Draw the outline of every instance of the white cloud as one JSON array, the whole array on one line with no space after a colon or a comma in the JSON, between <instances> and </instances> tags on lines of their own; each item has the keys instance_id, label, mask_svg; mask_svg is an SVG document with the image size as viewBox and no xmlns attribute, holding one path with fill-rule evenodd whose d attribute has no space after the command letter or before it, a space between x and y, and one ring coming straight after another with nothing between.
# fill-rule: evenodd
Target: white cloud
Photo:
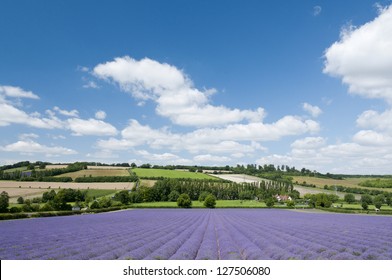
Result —
<instances>
[{"instance_id":1,"label":"white cloud","mask_svg":"<svg viewBox=\"0 0 392 280\"><path fill-rule=\"evenodd\" d=\"M15 143L4 146L0 146L0 150L2 151L9 152L15 152L23 154L44 154L47 156L51 156L68 155L77 154L77 152L71 149L66 148L57 146L46 146L38 143L31 140L22 140L15 142Z\"/></svg>"},{"instance_id":2,"label":"white cloud","mask_svg":"<svg viewBox=\"0 0 392 280\"><path fill-rule=\"evenodd\" d=\"M96 82L92 81L86 81L86 84L83 85L83 88L88 88L99 89L100 87Z\"/></svg>"},{"instance_id":3,"label":"white cloud","mask_svg":"<svg viewBox=\"0 0 392 280\"><path fill-rule=\"evenodd\" d=\"M101 150L94 153L88 153L86 156L86 157L96 159L114 159L119 158L119 155L114 153L110 150Z\"/></svg>"},{"instance_id":4,"label":"white cloud","mask_svg":"<svg viewBox=\"0 0 392 280\"><path fill-rule=\"evenodd\" d=\"M204 154L206 155L198 155L193 158L194 161L200 164L205 164L207 165L213 163L225 163L230 162L231 159L229 157L223 156L217 156L209 154Z\"/></svg>"},{"instance_id":5,"label":"white cloud","mask_svg":"<svg viewBox=\"0 0 392 280\"><path fill-rule=\"evenodd\" d=\"M97 65L93 71L96 77L117 83L123 91L131 93L137 100L152 100L157 103L156 112L160 115L169 118L174 124L189 126L219 126L243 121L258 122L264 118L265 113L263 108L258 108L255 110L248 110L230 109L223 106L214 106L209 103L209 96L217 91L214 89L200 90L194 87L193 82L180 70L173 66L166 63L162 63L146 58L142 59L138 61L130 57L126 56L121 58L116 58L112 61Z\"/></svg>"},{"instance_id":6,"label":"white cloud","mask_svg":"<svg viewBox=\"0 0 392 280\"><path fill-rule=\"evenodd\" d=\"M23 111L9 104L3 103L2 105L0 102L0 126L7 126L11 124L20 124L27 125L32 127L49 129L56 128L62 128L62 123L58 119L52 116L49 118L38 118L34 113L30 115Z\"/></svg>"},{"instance_id":7,"label":"white cloud","mask_svg":"<svg viewBox=\"0 0 392 280\"><path fill-rule=\"evenodd\" d=\"M316 16L320 15L321 11L322 11L322 7L317 5L313 7L313 16Z\"/></svg>"},{"instance_id":8,"label":"white cloud","mask_svg":"<svg viewBox=\"0 0 392 280\"><path fill-rule=\"evenodd\" d=\"M384 131L390 133L392 133L392 110L390 109L391 110L387 110L380 114L379 112L372 110L368 110L364 112L358 117L357 121L357 125L362 128L369 128L374 129L380 131Z\"/></svg>"},{"instance_id":9,"label":"white cloud","mask_svg":"<svg viewBox=\"0 0 392 280\"><path fill-rule=\"evenodd\" d=\"M116 128L110 124L105 122L101 120L91 119L91 118L87 120L75 118L72 118L67 120L68 127L73 133L73 135L78 136L86 135L103 136L113 136L117 134L118 132Z\"/></svg>"},{"instance_id":10,"label":"white cloud","mask_svg":"<svg viewBox=\"0 0 392 280\"><path fill-rule=\"evenodd\" d=\"M253 153L257 151L266 151L266 148L255 141L274 141L286 136L317 132L320 129L318 123L311 120L304 121L297 117L287 116L274 123L270 124L255 123L230 125L224 128L208 128L198 129L188 133L173 133L166 129L154 129L147 125L142 125L136 120L130 120L129 125L121 131L122 139L111 138L107 140L99 140L96 147L101 148L117 150L124 150L129 148L143 145L147 145L154 149L169 148L176 151L185 150L191 153L196 153L214 151L214 153L222 154L226 153L230 154L239 152L244 153Z\"/></svg>"},{"instance_id":11,"label":"white cloud","mask_svg":"<svg viewBox=\"0 0 392 280\"><path fill-rule=\"evenodd\" d=\"M358 132L353 136L353 141L361 145L370 146L381 146L392 145L392 137L372 130L362 130Z\"/></svg>"},{"instance_id":12,"label":"white cloud","mask_svg":"<svg viewBox=\"0 0 392 280\"><path fill-rule=\"evenodd\" d=\"M322 111L318 106L314 106L308 103L303 103L303 110L310 114L311 116L315 118L319 116L322 112Z\"/></svg>"},{"instance_id":13,"label":"white cloud","mask_svg":"<svg viewBox=\"0 0 392 280\"><path fill-rule=\"evenodd\" d=\"M105 114L107 113L101 110L99 112L98 110L95 114L95 118L100 120L104 120L105 119L107 115Z\"/></svg>"},{"instance_id":14,"label":"white cloud","mask_svg":"<svg viewBox=\"0 0 392 280\"><path fill-rule=\"evenodd\" d=\"M78 71L85 72L89 72L90 70L88 67L84 66L82 66L78 65L77 68Z\"/></svg>"},{"instance_id":15,"label":"white cloud","mask_svg":"<svg viewBox=\"0 0 392 280\"><path fill-rule=\"evenodd\" d=\"M61 109L58 107L56 106L52 109L62 115L70 117L78 117L79 113L78 111L74 109L74 110L69 111Z\"/></svg>"},{"instance_id":16,"label":"white cloud","mask_svg":"<svg viewBox=\"0 0 392 280\"><path fill-rule=\"evenodd\" d=\"M293 135L298 135L306 133L315 133L319 131L319 124L312 120L302 120L301 118L294 116L285 116L274 123L268 124L259 123L239 124L228 125L227 127L221 128L205 128L196 130L188 134L188 137L198 142L211 142L212 139L224 141L224 140L233 141L273 141L281 139L283 137Z\"/></svg>"},{"instance_id":17,"label":"white cloud","mask_svg":"<svg viewBox=\"0 0 392 280\"><path fill-rule=\"evenodd\" d=\"M318 148L324 146L326 142L324 138L322 137L307 137L303 139L298 139L294 141L291 145L292 148L299 149L311 149Z\"/></svg>"},{"instance_id":18,"label":"white cloud","mask_svg":"<svg viewBox=\"0 0 392 280\"><path fill-rule=\"evenodd\" d=\"M0 95L2 94L8 97L18 98L22 98L39 99L39 96L30 91L26 91L20 88L21 87L7 86L1 86L0 84Z\"/></svg>"},{"instance_id":19,"label":"white cloud","mask_svg":"<svg viewBox=\"0 0 392 280\"><path fill-rule=\"evenodd\" d=\"M36 139L40 137L36 134L32 133L22 133L24 134L20 134L18 138L21 140L23 140Z\"/></svg>"},{"instance_id":20,"label":"white cloud","mask_svg":"<svg viewBox=\"0 0 392 280\"><path fill-rule=\"evenodd\" d=\"M326 172L342 174L389 174L392 163L392 151L391 138L388 139L383 135L370 131L361 131L353 137L354 142L348 142L332 144L327 144L325 139L318 137L309 137L294 141L291 146L292 150L284 154L272 154L261 157L256 163L261 165L266 164L285 165L294 166L298 168L304 167L308 169L326 173Z\"/></svg>"},{"instance_id":21,"label":"white cloud","mask_svg":"<svg viewBox=\"0 0 392 280\"><path fill-rule=\"evenodd\" d=\"M386 100L392 104L392 81L391 77L392 69L392 5L384 9L380 10L380 14L374 20L363 25L357 28L351 25L342 30L340 41L336 42L325 51L325 63L324 72L333 76L341 77L343 82L348 85L351 93L360 95L369 98L381 98Z\"/></svg>"}]
</instances>

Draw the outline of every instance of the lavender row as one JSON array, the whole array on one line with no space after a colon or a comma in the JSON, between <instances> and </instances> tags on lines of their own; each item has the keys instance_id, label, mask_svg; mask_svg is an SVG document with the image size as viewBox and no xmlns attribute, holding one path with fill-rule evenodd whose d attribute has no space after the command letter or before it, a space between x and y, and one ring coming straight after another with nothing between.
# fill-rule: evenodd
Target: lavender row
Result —
<instances>
[{"instance_id":1,"label":"lavender row","mask_svg":"<svg viewBox=\"0 0 392 280\"><path fill-rule=\"evenodd\" d=\"M282 210L240 209L155 209L153 210L134 210L92 215L45 218L0 222L0 259L392 259L392 217L304 213Z\"/></svg>"}]
</instances>

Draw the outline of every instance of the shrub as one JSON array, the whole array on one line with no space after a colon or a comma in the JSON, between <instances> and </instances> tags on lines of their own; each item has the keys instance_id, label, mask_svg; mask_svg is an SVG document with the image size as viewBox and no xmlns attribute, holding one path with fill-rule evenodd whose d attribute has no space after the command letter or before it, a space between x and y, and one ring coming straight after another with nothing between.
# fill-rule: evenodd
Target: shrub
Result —
<instances>
[{"instance_id":1,"label":"shrub","mask_svg":"<svg viewBox=\"0 0 392 280\"><path fill-rule=\"evenodd\" d=\"M97 209L101 208L99 202L96 200L94 200L90 206L90 209Z\"/></svg>"},{"instance_id":2,"label":"shrub","mask_svg":"<svg viewBox=\"0 0 392 280\"><path fill-rule=\"evenodd\" d=\"M99 199L99 203L100 207L104 208L108 208L112 206L112 202L110 198L107 197L103 197Z\"/></svg>"},{"instance_id":3,"label":"shrub","mask_svg":"<svg viewBox=\"0 0 392 280\"><path fill-rule=\"evenodd\" d=\"M185 208L191 208L192 202L189 196L190 195L183 193L185 194L181 194L177 200L177 203L178 207Z\"/></svg>"},{"instance_id":4,"label":"shrub","mask_svg":"<svg viewBox=\"0 0 392 280\"><path fill-rule=\"evenodd\" d=\"M275 202L276 201L272 198L268 198L270 199L267 199L265 203L267 204L265 205L269 208L272 208L274 206Z\"/></svg>"},{"instance_id":5,"label":"shrub","mask_svg":"<svg viewBox=\"0 0 392 280\"><path fill-rule=\"evenodd\" d=\"M55 210L50 203L47 203L43 205L40 209L40 211L53 211Z\"/></svg>"},{"instance_id":6,"label":"shrub","mask_svg":"<svg viewBox=\"0 0 392 280\"><path fill-rule=\"evenodd\" d=\"M295 206L295 201L293 200L290 201L290 200L286 202L287 207L292 208L296 207Z\"/></svg>"},{"instance_id":7,"label":"shrub","mask_svg":"<svg viewBox=\"0 0 392 280\"><path fill-rule=\"evenodd\" d=\"M215 208L216 203L216 199L214 195L210 194L205 198L204 202L204 206L208 208Z\"/></svg>"},{"instance_id":8,"label":"shrub","mask_svg":"<svg viewBox=\"0 0 392 280\"><path fill-rule=\"evenodd\" d=\"M254 197L253 196L252 192L248 191L242 191L240 192L239 193L239 199L242 200L250 200Z\"/></svg>"},{"instance_id":9,"label":"shrub","mask_svg":"<svg viewBox=\"0 0 392 280\"><path fill-rule=\"evenodd\" d=\"M368 203L366 201L362 201L361 204L361 205L363 209L363 210L367 210L368 208Z\"/></svg>"},{"instance_id":10,"label":"shrub","mask_svg":"<svg viewBox=\"0 0 392 280\"><path fill-rule=\"evenodd\" d=\"M41 203L42 202L42 198L40 197L36 197L32 198L31 202L32 200L32 203Z\"/></svg>"},{"instance_id":11,"label":"shrub","mask_svg":"<svg viewBox=\"0 0 392 280\"><path fill-rule=\"evenodd\" d=\"M133 203L139 203L143 202L143 198L140 192L138 191L132 191L129 195L130 198L130 202Z\"/></svg>"},{"instance_id":12,"label":"shrub","mask_svg":"<svg viewBox=\"0 0 392 280\"><path fill-rule=\"evenodd\" d=\"M22 212L22 209L19 207L14 207L16 206L12 207L9 209L10 214L11 213L18 213Z\"/></svg>"}]
</instances>

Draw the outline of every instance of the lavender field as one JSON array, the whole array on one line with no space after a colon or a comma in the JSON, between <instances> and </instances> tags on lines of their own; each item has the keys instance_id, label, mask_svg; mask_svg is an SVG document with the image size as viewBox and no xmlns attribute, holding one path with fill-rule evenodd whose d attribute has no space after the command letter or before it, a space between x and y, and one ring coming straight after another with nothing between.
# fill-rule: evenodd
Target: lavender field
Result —
<instances>
[{"instance_id":1,"label":"lavender field","mask_svg":"<svg viewBox=\"0 0 392 280\"><path fill-rule=\"evenodd\" d=\"M262 209L144 209L100 214L4 221L0 222L0 259L103 259L107 260L118 259L272 259L392 259L392 217L299 212L284 210Z\"/></svg>"}]
</instances>

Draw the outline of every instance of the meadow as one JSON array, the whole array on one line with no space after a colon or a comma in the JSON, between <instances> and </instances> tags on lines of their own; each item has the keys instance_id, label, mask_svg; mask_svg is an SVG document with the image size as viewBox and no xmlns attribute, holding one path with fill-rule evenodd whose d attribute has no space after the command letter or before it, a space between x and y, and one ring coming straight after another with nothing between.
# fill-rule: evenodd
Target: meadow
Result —
<instances>
[{"instance_id":1,"label":"meadow","mask_svg":"<svg viewBox=\"0 0 392 280\"><path fill-rule=\"evenodd\" d=\"M295 259L302 260L316 260L320 259L333 260L347 259L370 260L392 260L392 217L305 212L273 209L136 209L109 213L29 219L0 222L0 235L2 239L0 246L0 260L86 260L101 259L105 260L124 259L145 260L152 259L191 260L195 259L206 260L232 259L283 260Z\"/></svg>"},{"instance_id":2,"label":"meadow","mask_svg":"<svg viewBox=\"0 0 392 280\"><path fill-rule=\"evenodd\" d=\"M139 168L134 168L131 172L135 172L138 177L143 178L174 178L189 179L187 178L194 179L220 180L219 179L219 178L202 173L196 172L190 172L186 170L182 171L176 170L161 169Z\"/></svg>"}]
</instances>

